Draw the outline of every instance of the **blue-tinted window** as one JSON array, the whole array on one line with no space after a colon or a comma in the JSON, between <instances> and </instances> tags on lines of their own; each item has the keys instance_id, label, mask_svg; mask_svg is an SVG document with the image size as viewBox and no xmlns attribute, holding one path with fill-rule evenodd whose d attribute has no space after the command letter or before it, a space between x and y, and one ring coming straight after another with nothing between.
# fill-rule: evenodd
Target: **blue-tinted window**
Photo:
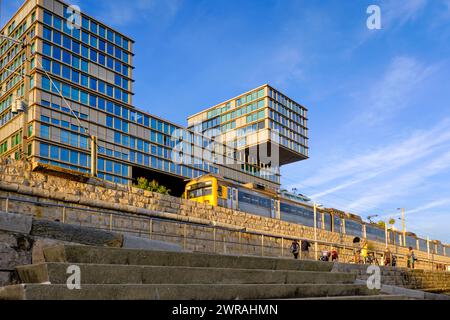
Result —
<instances>
[{"instance_id":1,"label":"blue-tinted window","mask_svg":"<svg viewBox=\"0 0 450 320\"><path fill-rule=\"evenodd\" d=\"M73 56L72 59L72 66L77 69L80 69L80 59L77 57Z\"/></svg>"},{"instance_id":2,"label":"blue-tinted window","mask_svg":"<svg viewBox=\"0 0 450 320\"><path fill-rule=\"evenodd\" d=\"M53 48L53 58L55 58L57 60L61 60L61 49L55 46Z\"/></svg>"},{"instance_id":3,"label":"blue-tinted window","mask_svg":"<svg viewBox=\"0 0 450 320\"><path fill-rule=\"evenodd\" d=\"M81 70L85 72L89 72L88 67L88 61L84 60L82 60L81 66Z\"/></svg>"},{"instance_id":4,"label":"blue-tinted window","mask_svg":"<svg viewBox=\"0 0 450 320\"><path fill-rule=\"evenodd\" d=\"M98 91L102 93L105 93L105 83L103 81L99 80L98 85Z\"/></svg>"},{"instance_id":5,"label":"blue-tinted window","mask_svg":"<svg viewBox=\"0 0 450 320\"><path fill-rule=\"evenodd\" d=\"M89 48L86 46L82 45L82 49L81 52L83 57L85 58L89 58Z\"/></svg>"},{"instance_id":6,"label":"blue-tinted window","mask_svg":"<svg viewBox=\"0 0 450 320\"><path fill-rule=\"evenodd\" d=\"M49 12L45 11L44 12L44 23L51 26L52 24L52 16Z\"/></svg>"},{"instance_id":7,"label":"blue-tinted window","mask_svg":"<svg viewBox=\"0 0 450 320\"><path fill-rule=\"evenodd\" d=\"M61 130L61 143L68 144L69 144L69 132L64 130Z\"/></svg>"},{"instance_id":8,"label":"blue-tinted window","mask_svg":"<svg viewBox=\"0 0 450 320\"><path fill-rule=\"evenodd\" d=\"M107 94L109 97L113 97L113 87L111 85L107 85Z\"/></svg>"},{"instance_id":9,"label":"blue-tinted window","mask_svg":"<svg viewBox=\"0 0 450 320\"><path fill-rule=\"evenodd\" d=\"M90 60L94 62L97 62L97 53L96 51L91 49L90 52Z\"/></svg>"},{"instance_id":10,"label":"blue-tinted window","mask_svg":"<svg viewBox=\"0 0 450 320\"><path fill-rule=\"evenodd\" d=\"M79 161L80 166L86 167L88 166L87 163L87 155L83 153L80 153L80 163Z\"/></svg>"},{"instance_id":11,"label":"blue-tinted window","mask_svg":"<svg viewBox=\"0 0 450 320\"><path fill-rule=\"evenodd\" d=\"M61 73L61 67L60 63L53 61L52 64L52 72L57 75L60 75Z\"/></svg>"},{"instance_id":12,"label":"blue-tinted window","mask_svg":"<svg viewBox=\"0 0 450 320\"><path fill-rule=\"evenodd\" d=\"M80 44L77 42L73 41L72 44L72 51L75 53L79 54L80 52Z\"/></svg>"},{"instance_id":13,"label":"blue-tinted window","mask_svg":"<svg viewBox=\"0 0 450 320\"><path fill-rule=\"evenodd\" d=\"M75 88L72 88L71 93L71 98L76 101L79 101L79 90Z\"/></svg>"},{"instance_id":14,"label":"blue-tinted window","mask_svg":"<svg viewBox=\"0 0 450 320\"><path fill-rule=\"evenodd\" d=\"M53 24L54 28L58 29L59 30L61 29L62 23L61 19L59 17L55 16L53 18Z\"/></svg>"},{"instance_id":15,"label":"blue-tinted window","mask_svg":"<svg viewBox=\"0 0 450 320\"><path fill-rule=\"evenodd\" d=\"M99 26L99 35L104 38L105 38L106 34L106 30L105 29L103 26Z\"/></svg>"},{"instance_id":16,"label":"blue-tinted window","mask_svg":"<svg viewBox=\"0 0 450 320\"><path fill-rule=\"evenodd\" d=\"M43 58L42 59L42 65L44 70L48 72L51 72L51 61L49 59Z\"/></svg>"},{"instance_id":17,"label":"blue-tinted window","mask_svg":"<svg viewBox=\"0 0 450 320\"><path fill-rule=\"evenodd\" d=\"M49 78L45 77L42 77L42 88L46 90L50 91L50 82Z\"/></svg>"},{"instance_id":18,"label":"blue-tinted window","mask_svg":"<svg viewBox=\"0 0 450 320\"><path fill-rule=\"evenodd\" d=\"M52 52L51 48L52 49L51 45L45 42L44 41L43 47L43 51L44 55L51 56L51 50Z\"/></svg>"},{"instance_id":19,"label":"blue-tinted window","mask_svg":"<svg viewBox=\"0 0 450 320\"><path fill-rule=\"evenodd\" d=\"M56 44L61 45L61 33L57 31L54 31L53 34L53 42Z\"/></svg>"},{"instance_id":20,"label":"blue-tinted window","mask_svg":"<svg viewBox=\"0 0 450 320\"><path fill-rule=\"evenodd\" d=\"M98 101L98 109L103 110L105 110L105 100L103 98L99 98Z\"/></svg>"},{"instance_id":21,"label":"blue-tinted window","mask_svg":"<svg viewBox=\"0 0 450 320\"><path fill-rule=\"evenodd\" d=\"M98 38L94 36L91 35L90 38L90 42L91 46L94 46L92 47L97 48L98 44Z\"/></svg>"},{"instance_id":22,"label":"blue-tinted window","mask_svg":"<svg viewBox=\"0 0 450 320\"><path fill-rule=\"evenodd\" d=\"M52 33L51 29L44 27L43 35L44 39L49 40L47 41L52 41Z\"/></svg>"},{"instance_id":23,"label":"blue-tinted window","mask_svg":"<svg viewBox=\"0 0 450 320\"><path fill-rule=\"evenodd\" d=\"M63 38L63 45L66 49L71 50L72 45L71 44L71 39L67 36L64 35Z\"/></svg>"},{"instance_id":24,"label":"blue-tinted window","mask_svg":"<svg viewBox=\"0 0 450 320\"><path fill-rule=\"evenodd\" d=\"M72 33L73 37L79 40L80 40L80 30L75 28L72 30Z\"/></svg>"},{"instance_id":25,"label":"blue-tinted window","mask_svg":"<svg viewBox=\"0 0 450 320\"><path fill-rule=\"evenodd\" d=\"M86 75L82 74L81 75L81 85L84 86L88 87L88 77Z\"/></svg>"},{"instance_id":26,"label":"blue-tinted window","mask_svg":"<svg viewBox=\"0 0 450 320\"><path fill-rule=\"evenodd\" d=\"M86 44L89 44L89 34L87 32L83 31L82 32L82 42Z\"/></svg>"},{"instance_id":27,"label":"blue-tinted window","mask_svg":"<svg viewBox=\"0 0 450 320\"><path fill-rule=\"evenodd\" d=\"M113 117L108 115L106 117L106 126L110 128L113 128Z\"/></svg>"},{"instance_id":28,"label":"blue-tinted window","mask_svg":"<svg viewBox=\"0 0 450 320\"><path fill-rule=\"evenodd\" d=\"M62 61L65 63L70 65L71 63L71 55L68 51L64 50L63 49Z\"/></svg>"},{"instance_id":29,"label":"blue-tinted window","mask_svg":"<svg viewBox=\"0 0 450 320\"><path fill-rule=\"evenodd\" d=\"M52 159L59 160L59 147L55 146L50 146L50 156Z\"/></svg>"},{"instance_id":30,"label":"blue-tinted window","mask_svg":"<svg viewBox=\"0 0 450 320\"><path fill-rule=\"evenodd\" d=\"M92 21L91 22L90 28L91 32L96 33L98 32L98 27L97 23L96 23Z\"/></svg>"},{"instance_id":31,"label":"blue-tinted window","mask_svg":"<svg viewBox=\"0 0 450 320\"><path fill-rule=\"evenodd\" d=\"M83 104L87 105L88 103L88 96L87 92L83 91L80 91L80 102Z\"/></svg>"},{"instance_id":32,"label":"blue-tinted window","mask_svg":"<svg viewBox=\"0 0 450 320\"><path fill-rule=\"evenodd\" d=\"M71 72L70 74L71 69L68 67L64 65L62 68L62 76L67 79L70 80L71 78Z\"/></svg>"},{"instance_id":33,"label":"blue-tinted window","mask_svg":"<svg viewBox=\"0 0 450 320\"><path fill-rule=\"evenodd\" d=\"M105 52L106 46L106 45L105 41L101 40L99 40L99 50L103 51L104 52Z\"/></svg>"},{"instance_id":34,"label":"blue-tinted window","mask_svg":"<svg viewBox=\"0 0 450 320\"><path fill-rule=\"evenodd\" d=\"M96 79L91 77L90 80L90 89L95 90L97 90L97 81Z\"/></svg>"},{"instance_id":35,"label":"blue-tinted window","mask_svg":"<svg viewBox=\"0 0 450 320\"><path fill-rule=\"evenodd\" d=\"M40 156L43 157L48 158L49 156L49 146L48 144L40 143Z\"/></svg>"},{"instance_id":36,"label":"blue-tinted window","mask_svg":"<svg viewBox=\"0 0 450 320\"><path fill-rule=\"evenodd\" d=\"M91 94L89 97L89 105L92 107L96 107L97 105L97 98L96 96Z\"/></svg>"},{"instance_id":37,"label":"blue-tinted window","mask_svg":"<svg viewBox=\"0 0 450 320\"><path fill-rule=\"evenodd\" d=\"M47 125L41 124L41 136L42 138L46 138L49 139L49 126Z\"/></svg>"},{"instance_id":38,"label":"blue-tinted window","mask_svg":"<svg viewBox=\"0 0 450 320\"><path fill-rule=\"evenodd\" d=\"M64 148L61 148L60 156L60 160L65 162L69 162L69 150Z\"/></svg>"},{"instance_id":39,"label":"blue-tinted window","mask_svg":"<svg viewBox=\"0 0 450 320\"><path fill-rule=\"evenodd\" d=\"M105 65L105 55L100 53L99 54L98 59L98 63L102 65Z\"/></svg>"},{"instance_id":40,"label":"blue-tinted window","mask_svg":"<svg viewBox=\"0 0 450 320\"><path fill-rule=\"evenodd\" d=\"M106 160L106 164L105 168L106 172L112 173L113 171L113 166L112 161L108 160Z\"/></svg>"},{"instance_id":41,"label":"blue-tinted window","mask_svg":"<svg viewBox=\"0 0 450 320\"><path fill-rule=\"evenodd\" d=\"M113 69L114 65L114 60L110 57L108 55L107 60L107 66L108 68Z\"/></svg>"},{"instance_id":42,"label":"blue-tinted window","mask_svg":"<svg viewBox=\"0 0 450 320\"><path fill-rule=\"evenodd\" d=\"M72 81L78 84L79 84L80 78L79 80L80 75L79 72L75 71L72 71Z\"/></svg>"},{"instance_id":43,"label":"blue-tinted window","mask_svg":"<svg viewBox=\"0 0 450 320\"><path fill-rule=\"evenodd\" d=\"M78 153L75 151L70 151L70 163L75 165L78 164Z\"/></svg>"},{"instance_id":44,"label":"blue-tinted window","mask_svg":"<svg viewBox=\"0 0 450 320\"><path fill-rule=\"evenodd\" d=\"M89 30L89 20L83 16L82 19L82 28L85 28L83 29Z\"/></svg>"},{"instance_id":45,"label":"blue-tinted window","mask_svg":"<svg viewBox=\"0 0 450 320\"><path fill-rule=\"evenodd\" d=\"M69 98L70 98L70 86L66 84L63 83L62 86L62 93L64 97Z\"/></svg>"}]
</instances>

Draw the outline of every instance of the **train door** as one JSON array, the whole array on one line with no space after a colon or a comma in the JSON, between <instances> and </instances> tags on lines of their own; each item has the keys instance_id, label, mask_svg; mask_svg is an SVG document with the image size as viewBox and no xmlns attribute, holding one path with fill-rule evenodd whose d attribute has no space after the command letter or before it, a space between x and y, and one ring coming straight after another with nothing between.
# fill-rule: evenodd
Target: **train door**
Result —
<instances>
[{"instance_id":1,"label":"train door","mask_svg":"<svg viewBox=\"0 0 450 320\"><path fill-rule=\"evenodd\" d=\"M271 218L280 219L279 208L279 201L277 200L271 199Z\"/></svg>"},{"instance_id":2,"label":"train door","mask_svg":"<svg viewBox=\"0 0 450 320\"><path fill-rule=\"evenodd\" d=\"M238 206L237 204L238 194L237 195L238 191L236 188L231 187L227 187L227 207L232 209L237 210Z\"/></svg>"}]
</instances>

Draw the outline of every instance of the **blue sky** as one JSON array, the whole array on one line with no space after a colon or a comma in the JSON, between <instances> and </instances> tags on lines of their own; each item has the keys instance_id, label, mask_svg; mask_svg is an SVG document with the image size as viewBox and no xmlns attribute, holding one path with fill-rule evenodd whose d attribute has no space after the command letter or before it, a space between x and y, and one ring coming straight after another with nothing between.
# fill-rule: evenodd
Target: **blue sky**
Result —
<instances>
[{"instance_id":1,"label":"blue sky","mask_svg":"<svg viewBox=\"0 0 450 320\"><path fill-rule=\"evenodd\" d=\"M243 0L132 0L72 1L83 10L135 39L135 106L180 124L185 124L187 116L264 83L271 84L309 109L310 159L282 168L284 186L314 197L326 206L332 206L364 216L377 214L384 219L399 215L398 207L406 207L406 227L418 234L450 243L450 0L370 0L343 1L339 0ZM369 30L366 26L367 8L371 3L381 7L382 30ZM3 19L16 9L23 1L9 0L4 3Z\"/></svg>"}]
</instances>

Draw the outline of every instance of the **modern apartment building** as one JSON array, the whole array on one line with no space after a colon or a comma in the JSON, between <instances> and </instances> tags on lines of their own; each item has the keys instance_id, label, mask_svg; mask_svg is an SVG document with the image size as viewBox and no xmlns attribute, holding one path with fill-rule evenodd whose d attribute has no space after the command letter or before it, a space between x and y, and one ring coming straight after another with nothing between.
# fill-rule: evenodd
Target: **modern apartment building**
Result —
<instances>
[{"instance_id":1,"label":"modern apartment building","mask_svg":"<svg viewBox=\"0 0 450 320\"><path fill-rule=\"evenodd\" d=\"M126 184L141 176L157 179L179 193L185 180L208 173L213 173L240 183L254 183L277 189L280 183L278 167L245 155L253 146L272 141L271 132L279 131L279 140L274 141L280 148L280 165L308 158L306 109L267 85L261 87L189 118L189 130L133 107L133 40L81 11L79 20L73 18L74 12L61 0L27 0L1 30L0 49L0 157L20 158L24 156L31 161L86 173L93 171L101 178L114 182ZM207 133L202 126L216 128L239 137L231 144ZM201 122L202 130L196 129L195 122Z\"/></svg>"}]
</instances>

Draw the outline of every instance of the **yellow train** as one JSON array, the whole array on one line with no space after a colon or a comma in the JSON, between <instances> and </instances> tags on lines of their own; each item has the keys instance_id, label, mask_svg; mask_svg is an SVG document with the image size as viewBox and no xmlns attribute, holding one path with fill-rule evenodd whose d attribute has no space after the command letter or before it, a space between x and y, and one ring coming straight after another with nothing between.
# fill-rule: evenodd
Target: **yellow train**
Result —
<instances>
[{"instance_id":1,"label":"yellow train","mask_svg":"<svg viewBox=\"0 0 450 320\"><path fill-rule=\"evenodd\" d=\"M254 214L278 219L311 227L314 227L314 208L312 202L306 197L284 191L278 193L253 184L237 184L214 175L208 174L191 180L185 187L184 197L190 200L211 205L238 210ZM318 208L316 212L317 228L326 230L384 243L387 235L388 243L406 246L410 246L421 251L427 251L427 241L418 237L412 233L407 233L405 244L402 240L402 232L390 230L386 233L386 229L374 223L364 222L360 216L348 213L332 208ZM439 243L432 244L431 252L442 254L443 246Z\"/></svg>"}]
</instances>

